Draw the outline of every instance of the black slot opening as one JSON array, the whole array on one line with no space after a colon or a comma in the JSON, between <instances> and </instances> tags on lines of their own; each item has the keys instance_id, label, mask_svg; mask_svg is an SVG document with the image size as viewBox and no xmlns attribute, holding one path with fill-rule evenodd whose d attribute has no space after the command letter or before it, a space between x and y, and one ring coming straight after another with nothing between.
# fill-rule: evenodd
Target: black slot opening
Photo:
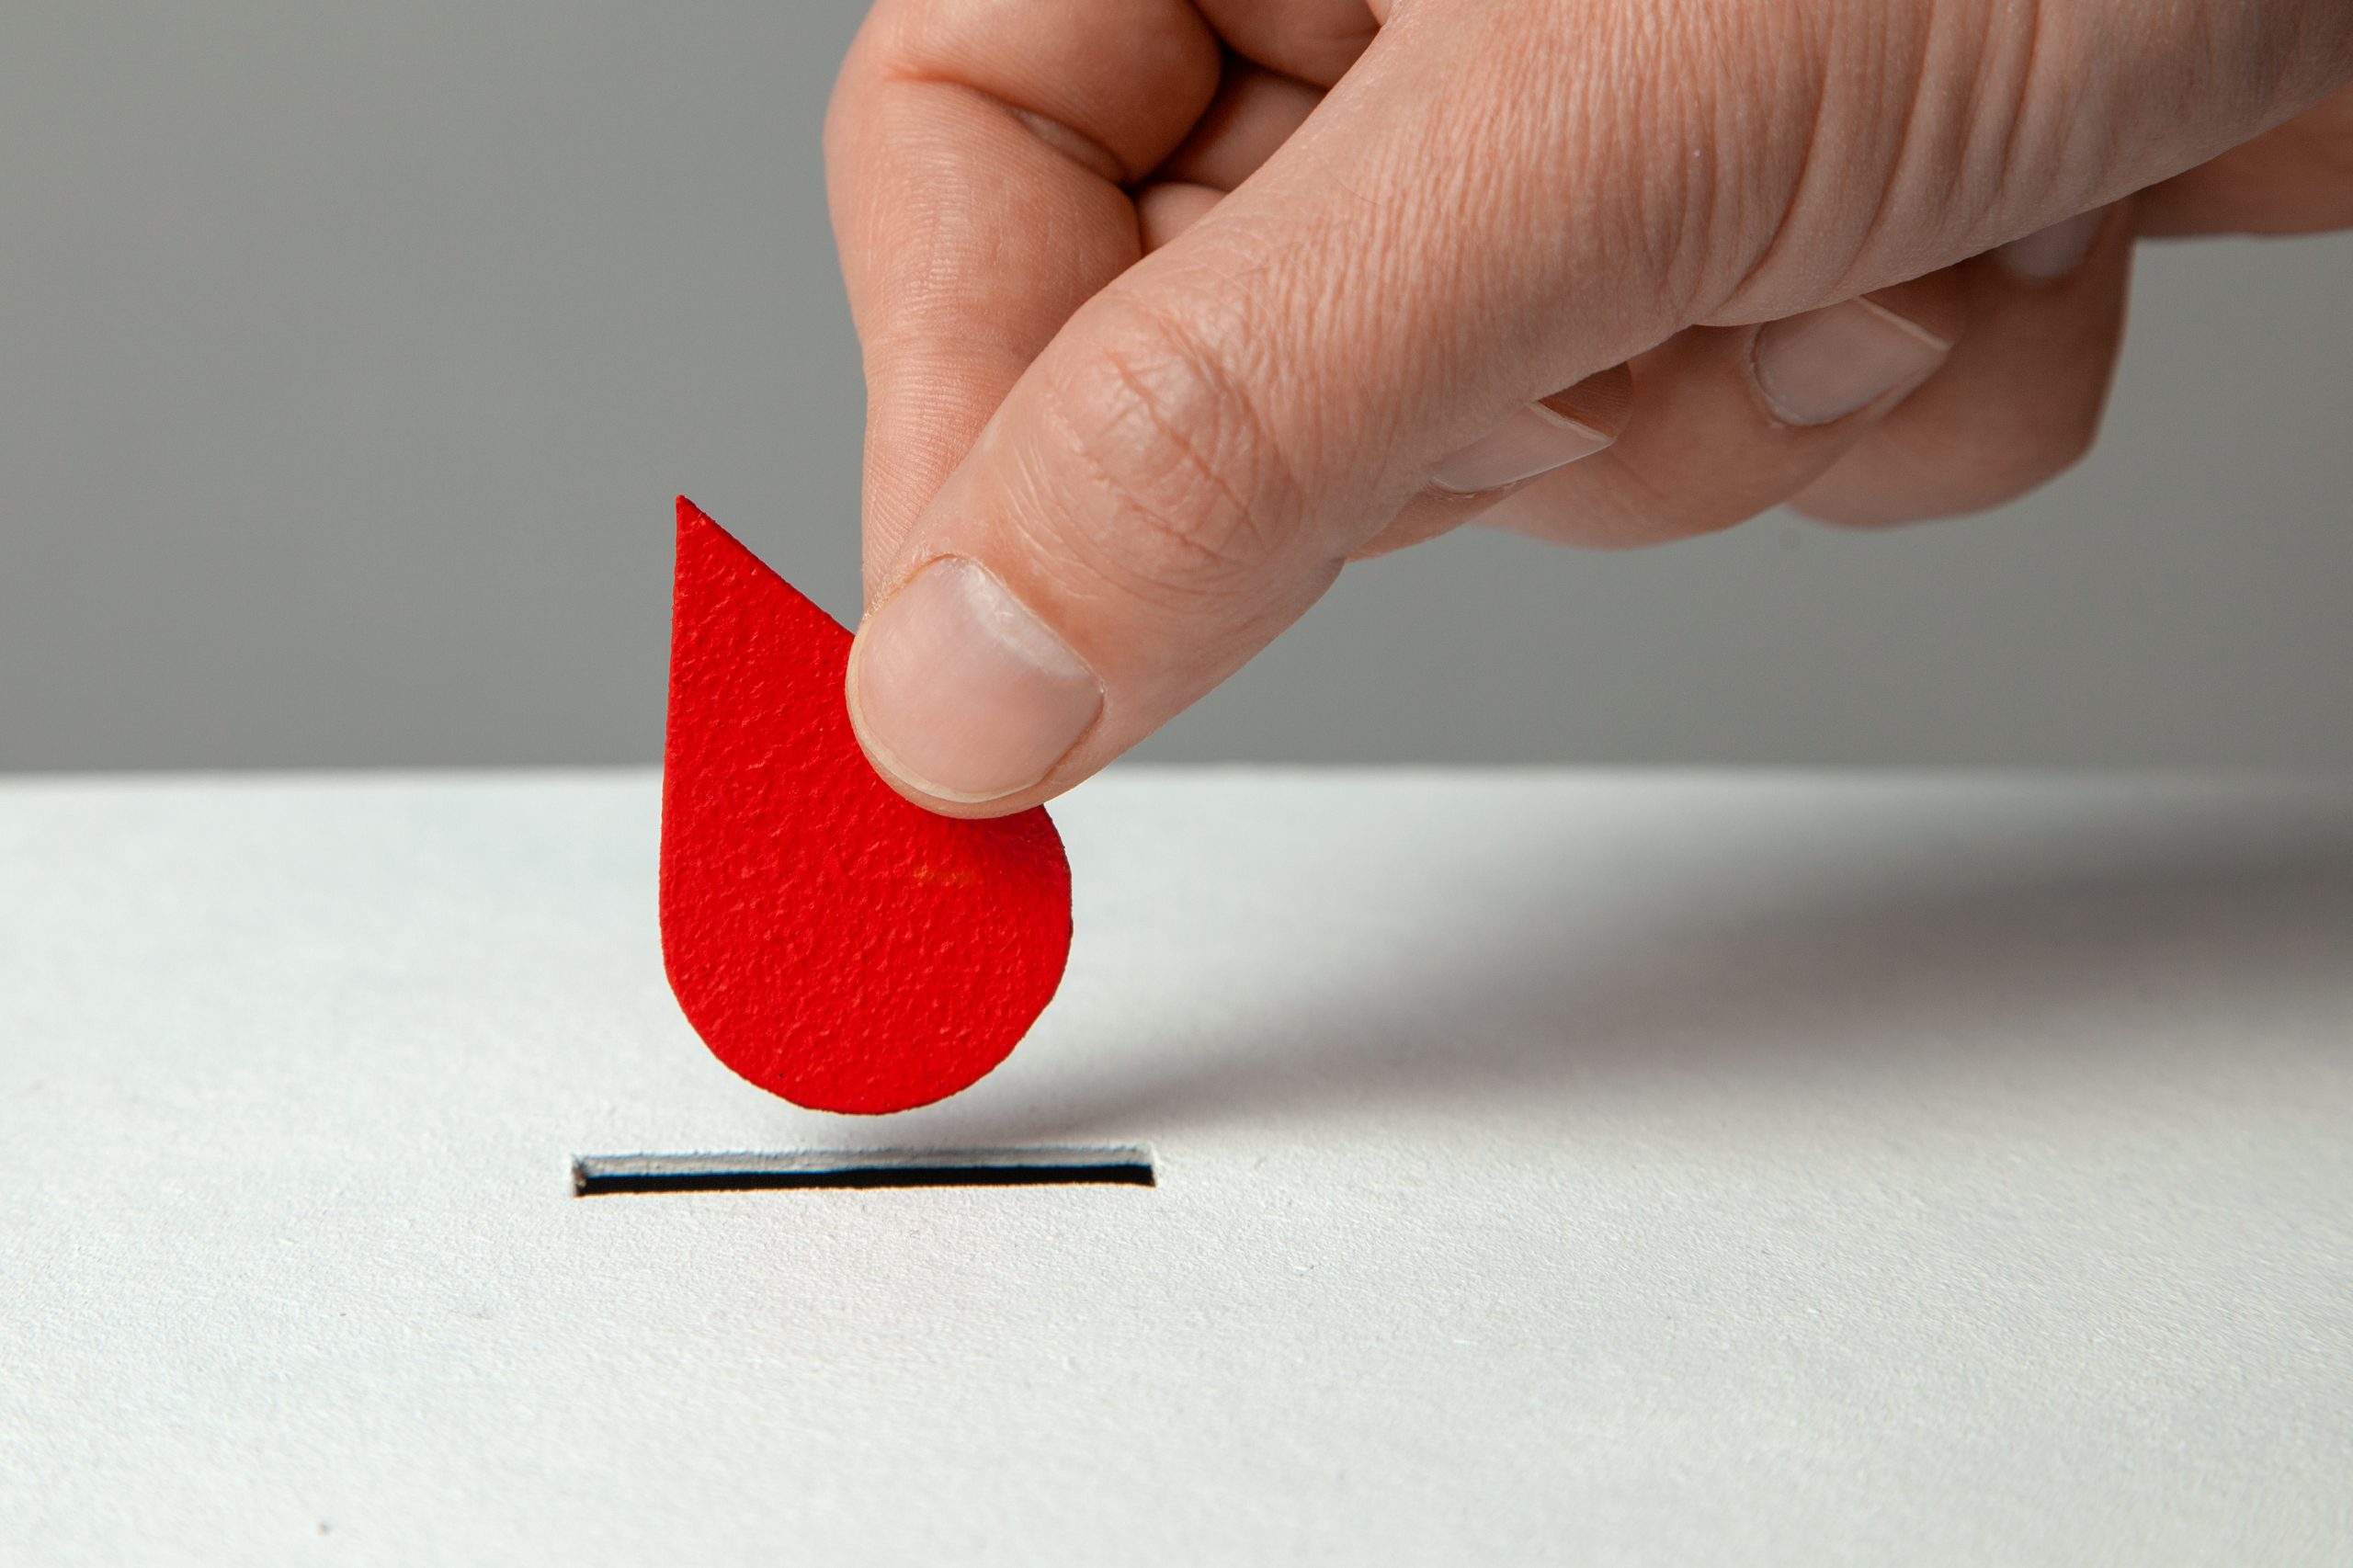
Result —
<instances>
[{"instance_id":1,"label":"black slot opening","mask_svg":"<svg viewBox=\"0 0 2353 1568\"><path fill-rule=\"evenodd\" d=\"M572 1164L575 1195L813 1188L852 1189L1064 1185L1155 1186L1154 1170L1149 1152L1142 1149L1034 1149L995 1150L805 1152L761 1153L582 1155Z\"/></svg>"}]
</instances>

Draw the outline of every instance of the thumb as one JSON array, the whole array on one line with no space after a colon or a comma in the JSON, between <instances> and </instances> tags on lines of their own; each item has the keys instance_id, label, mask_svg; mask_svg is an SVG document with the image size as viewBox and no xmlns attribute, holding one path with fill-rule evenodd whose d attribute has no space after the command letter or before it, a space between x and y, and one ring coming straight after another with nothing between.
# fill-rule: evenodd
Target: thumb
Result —
<instances>
[{"instance_id":1,"label":"thumb","mask_svg":"<svg viewBox=\"0 0 2353 1568\"><path fill-rule=\"evenodd\" d=\"M1412 40L1393 22L1299 132L1212 213L1084 303L1021 377L881 573L847 676L850 710L861 741L883 775L920 803L961 814L996 814L1034 804L1088 776L1212 688L1306 610L1358 550L1438 474L1458 491L1490 487L1603 443L1591 430L1514 412L1665 336L1680 307L1629 259L1663 254L1656 235L1633 235L1604 213L1539 246L1509 233L1525 204L1464 189L1463 169L1495 157L1493 122L1467 108L1483 97L1476 40ZM1582 330L1531 332L1527 324L1578 297ZM1569 127L1526 126L1517 143L1559 147ZM1500 447L1440 472L1449 454Z\"/></svg>"}]
</instances>

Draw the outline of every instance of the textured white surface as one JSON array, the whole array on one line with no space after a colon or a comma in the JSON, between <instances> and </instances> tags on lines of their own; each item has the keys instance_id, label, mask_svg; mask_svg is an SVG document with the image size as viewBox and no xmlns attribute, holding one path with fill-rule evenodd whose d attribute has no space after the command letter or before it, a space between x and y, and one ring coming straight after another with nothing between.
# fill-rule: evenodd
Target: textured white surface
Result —
<instances>
[{"instance_id":1,"label":"textured white surface","mask_svg":"<svg viewBox=\"0 0 2353 1568\"><path fill-rule=\"evenodd\" d=\"M9 1563L1282 1562L2334 1562L2353 1551L2353 790L2120 782L1132 773L1059 807L1076 871L1078 941L1063 994L1005 1069L955 1102L879 1123L804 1115L740 1085L686 1032L663 985L653 915L656 787L649 776L6 784L0 794L0 1549ZM1157 1187L572 1197L573 1153L932 1142L1149 1142Z\"/></svg>"}]
</instances>

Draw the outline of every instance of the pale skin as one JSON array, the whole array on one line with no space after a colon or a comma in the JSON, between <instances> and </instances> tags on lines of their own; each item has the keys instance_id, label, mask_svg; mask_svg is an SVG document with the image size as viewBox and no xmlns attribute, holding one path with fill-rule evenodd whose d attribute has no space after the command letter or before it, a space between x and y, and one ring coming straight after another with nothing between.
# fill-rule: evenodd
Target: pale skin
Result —
<instances>
[{"instance_id":1,"label":"pale skin","mask_svg":"<svg viewBox=\"0 0 2353 1568\"><path fill-rule=\"evenodd\" d=\"M1834 524L1869 527L1974 512L2029 492L2071 465L2094 439L2121 334L2131 247L2140 236L2313 233L2353 224L2353 0L881 0L845 63L826 129L831 205L870 387L863 528L867 607L847 683L853 722L884 778L934 811L991 816L1039 804L1088 777L1226 678L1312 606L1347 564L1477 521L1584 547L1652 544L1722 529L1783 503Z\"/></svg>"}]
</instances>

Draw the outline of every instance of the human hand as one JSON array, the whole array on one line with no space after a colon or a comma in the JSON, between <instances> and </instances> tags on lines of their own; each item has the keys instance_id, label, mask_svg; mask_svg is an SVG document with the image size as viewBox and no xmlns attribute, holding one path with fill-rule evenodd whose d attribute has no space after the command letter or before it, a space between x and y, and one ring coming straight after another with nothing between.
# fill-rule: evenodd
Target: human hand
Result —
<instances>
[{"instance_id":1,"label":"human hand","mask_svg":"<svg viewBox=\"0 0 2353 1568\"><path fill-rule=\"evenodd\" d=\"M1346 562L1481 520L1579 545L1645 544L1722 528L1784 501L1832 522L1871 525L1972 511L2018 495L2070 465L2095 433L2120 334L2133 235L2353 225L2353 8L2340 0L881 0L846 62L827 126L831 203L869 381L864 530L868 607L848 676L852 719L883 777L934 810L986 816L1031 806L1090 775L1229 676L1321 596Z\"/></svg>"}]
</instances>

